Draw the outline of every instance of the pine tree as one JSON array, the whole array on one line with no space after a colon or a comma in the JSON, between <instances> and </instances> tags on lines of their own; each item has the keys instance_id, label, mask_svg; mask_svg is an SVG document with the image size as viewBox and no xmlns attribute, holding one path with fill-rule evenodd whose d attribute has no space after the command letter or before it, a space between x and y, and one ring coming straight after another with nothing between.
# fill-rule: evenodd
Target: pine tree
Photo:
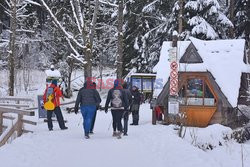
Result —
<instances>
[{"instance_id":1,"label":"pine tree","mask_svg":"<svg viewBox=\"0 0 250 167\"><path fill-rule=\"evenodd\" d=\"M244 38L249 41L250 27L250 1L248 0L239 0L236 2L235 13L235 17L234 21L235 27L235 33L237 38Z\"/></svg>"},{"instance_id":2,"label":"pine tree","mask_svg":"<svg viewBox=\"0 0 250 167\"><path fill-rule=\"evenodd\" d=\"M166 0L141 0L140 2L130 1L126 3L125 28L125 37L124 35L125 44L124 75L131 69L135 67L138 72L151 72L155 64L158 60L159 54L160 49L163 41L168 39L169 36L167 32L168 18L171 11L171 7L172 1Z\"/></svg>"},{"instance_id":3,"label":"pine tree","mask_svg":"<svg viewBox=\"0 0 250 167\"><path fill-rule=\"evenodd\" d=\"M215 39L219 38L223 39L228 38L229 28L234 26L233 25L232 23L221 10L220 6L217 0L187 0L189 1L185 2L184 6L183 21L184 19L183 31L181 35L182 39L187 39L191 35L198 38L203 39ZM170 29L173 31L173 30L177 30L177 25L174 20L177 18L177 12L178 14L180 8L178 2L178 0L174 5Z\"/></svg>"}]
</instances>

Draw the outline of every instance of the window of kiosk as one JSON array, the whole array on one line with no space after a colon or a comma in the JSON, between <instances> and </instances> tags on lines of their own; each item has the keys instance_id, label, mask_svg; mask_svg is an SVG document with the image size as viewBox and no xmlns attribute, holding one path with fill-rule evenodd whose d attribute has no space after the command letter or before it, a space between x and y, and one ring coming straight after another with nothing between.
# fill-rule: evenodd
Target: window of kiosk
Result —
<instances>
[{"instance_id":1,"label":"window of kiosk","mask_svg":"<svg viewBox=\"0 0 250 167\"><path fill-rule=\"evenodd\" d=\"M187 82L187 105L203 105L203 97L204 93L203 88L203 82L205 82L201 79L200 79L194 78L196 79L188 79Z\"/></svg>"},{"instance_id":2,"label":"window of kiosk","mask_svg":"<svg viewBox=\"0 0 250 167\"><path fill-rule=\"evenodd\" d=\"M184 84L181 89L179 91L179 95L180 105L185 105L186 103L186 99L185 101L186 97L186 89Z\"/></svg>"},{"instance_id":3,"label":"window of kiosk","mask_svg":"<svg viewBox=\"0 0 250 167\"><path fill-rule=\"evenodd\" d=\"M141 78L132 78L132 86L134 86L138 87L139 90L141 90L141 86L142 88L141 83Z\"/></svg>"},{"instance_id":4,"label":"window of kiosk","mask_svg":"<svg viewBox=\"0 0 250 167\"><path fill-rule=\"evenodd\" d=\"M204 103L205 106L215 106L216 101L213 94L212 93L210 89L206 83L205 88Z\"/></svg>"},{"instance_id":5,"label":"window of kiosk","mask_svg":"<svg viewBox=\"0 0 250 167\"><path fill-rule=\"evenodd\" d=\"M143 91L148 91L148 92L152 91L152 79L150 78L143 78Z\"/></svg>"}]
</instances>

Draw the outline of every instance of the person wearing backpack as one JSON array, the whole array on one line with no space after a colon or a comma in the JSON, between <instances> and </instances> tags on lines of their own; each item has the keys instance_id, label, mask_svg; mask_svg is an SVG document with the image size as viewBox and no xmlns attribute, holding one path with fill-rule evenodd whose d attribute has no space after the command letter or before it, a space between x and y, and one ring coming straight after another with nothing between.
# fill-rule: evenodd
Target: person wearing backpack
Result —
<instances>
[{"instance_id":1,"label":"person wearing backpack","mask_svg":"<svg viewBox=\"0 0 250 167\"><path fill-rule=\"evenodd\" d=\"M139 110L142 99L142 94L141 94L136 86L133 86L132 89L131 93L132 95L132 102L130 110L132 113L133 122L129 125L138 125L139 121Z\"/></svg>"},{"instance_id":2,"label":"person wearing backpack","mask_svg":"<svg viewBox=\"0 0 250 167\"><path fill-rule=\"evenodd\" d=\"M119 139L121 138L122 130L123 130L121 120L125 111L127 111L128 107L128 101L126 95L126 94L123 90L121 83L119 79L116 79L114 82L114 86L113 88L109 90L108 95L106 100L105 109L105 113L109 112L108 111L108 107L111 101L111 110L113 122L113 136L117 137ZM116 127L118 130L118 132L116 132Z\"/></svg>"},{"instance_id":3,"label":"person wearing backpack","mask_svg":"<svg viewBox=\"0 0 250 167\"><path fill-rule=\"evenodd\" d=\"M129 135L127 134L128 130L128 125L129 113L129 107L128 109L128 110L124 111L123 118L124 122L123 135L125 136ZM132 96L130 90L129 91L127 82L124 82L123 85L123 89L127 97L128 102L128 106L130 107L130 106L132 102Z\"/></svg>"},{"instance_id":4,"label":"person wearing backpack","mask_svg":"<svg viewBox=\"0 0 250 167\"><path fill-rule=\"evenodd\" d=\"M89 81L87 81L84 83L84 87L79 90L74 109L76 114L78 113L79 103L82 116L84 120L83 122L83 126L84 130L85 138L88 139L90 138L89 135L91 128L91 127L93 120L94 115L96 111L96 106L99 106L100 102L101 104L101 99L99 94L94 85L93 82Z\"/></svg>"},{"instance_id":5,"label":"person wearing backpack","mask_svg":"<svg viewBox=\"0 0 250 167\"><path fill-rule=\"evenodd\" d=\"M61 129L62 130L68 129L69 128L65 126L64 119L61 111L60 104L60 98L64 98L63 97L62 93L60 89L57 85L57 80L52 80L52 82L49 87L46 88L44 95L43 94L44 107L47 111L47 118L48 128L51 132L53 130L52 115L54 113L55 113L59 126ZM46 104L50 104L48 106L50 107L46 108Z\"/></svg>"}]
</instances>

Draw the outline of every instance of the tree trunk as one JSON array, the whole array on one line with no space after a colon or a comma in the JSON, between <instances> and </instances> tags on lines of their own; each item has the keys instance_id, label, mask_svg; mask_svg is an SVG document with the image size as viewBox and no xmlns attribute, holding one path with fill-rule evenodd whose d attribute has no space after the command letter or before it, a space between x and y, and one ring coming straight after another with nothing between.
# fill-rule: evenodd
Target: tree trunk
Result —
<instances>
[{"instance_id":1,"label":"tree trunk","mask_svg":"<svg viewBox=\"0 0 250 167\"><path fill-rule=\"evenodd\" d=\"M16 30L17 26L16 13L17 10L16 5L16 0L11 0L10 5L11 5L11 9L10 26L10 33L9 50L8 64L9 72L9 96L14 96L14 82L15 78L14 74L15 66L15 61L14 61L16 53L15 42L16 44Z\"/></svg>"},{"instance_id":2,"label":"tree trunk","mask_svg":"<svg viewBox=\"0 0 250 167\"><path fill-rule=\"evenodd\" d=\"M70 70L69 68L70 72L69 70L68 80L68 84L66 90L67 97L72 97L71 84L71 78L73 70L73 64L74 66L73 60L71 64L70 62Z\"/></svg>"},{"instance_id":3,"label":"tree trunk","mask_svg":"<svg viewBox=\"0 0 250 167\"><path fill-rule=\"evenodd\" d=\"M92 78L92 60L93 54L92 56L92 51L91 51L92 49L90 45L87 45L87 48L85 54L85 61L87 62L84 66L84 73L85 81L93 79Z\"/></svg>"},{"instance_id":4,"label":"tree trunk","mask_svg":"<svg viewBox=\"0 0 250 167\"><path fill-rule=\"evenodd\" d=\"M123 13L124 5L123 0L119 0L118 13L118 29L117 27L118 31L118 47L117 64L117 78L120 79L122 78L123 68L123 29L122 31L123 23Z\"/></svg>"},{"instance_id":5,"label":"tree trunk","mask_svg":"<svg viewBox=\"0 0 250 167\"><path fill-rule=\"evenodd\" d=\"M179 39L180 37L180 36L183 30L183 1L185 0L179 0L179 6L180 8L178 18L178 27Z\"/></svg>"},{"instance_id":6,"label":"tree trunk","mask_svg":"<svg viewBox=\"0 0 250 167\"><path fill-rule=\"evenodd\" d=\"M229 9L229 18L232 23L234 22L234 16L235 4L235 0L230 0ZM234 29L235 28L231 27L229 29L229 36L230 38L234 38L235 34L234 33Z\"/></svg>"}]
</instances>

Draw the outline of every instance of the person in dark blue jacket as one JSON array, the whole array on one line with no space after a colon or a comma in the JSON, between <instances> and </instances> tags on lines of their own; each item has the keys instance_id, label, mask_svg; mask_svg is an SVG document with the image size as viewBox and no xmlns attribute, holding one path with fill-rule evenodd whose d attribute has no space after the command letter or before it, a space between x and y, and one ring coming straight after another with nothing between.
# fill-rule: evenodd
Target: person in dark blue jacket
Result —
<instances>
[{"instance_id":1,"label":"person in dark blue jacket","mask_svg":"<svg viewBox=\"0 0 250 167\"><path fill-rule=\"evenodd\" d=\"M83 124L85 136L86 140L87 139L89 138L89 134L91 129L91 123L92 125L94 115L96 111L96 106L100 104L101 103L101 99L99 94L97 90L95 88L92 81L88 81L84 83L84 87L80 89L76 100L75 107L75 112L77 115L79 106L80 103L80 107L83 118L84 119Z\"/></svg>"},{"instance_id":2,"label":"person in dark blue jacket","mask_svg":"<svg viewBox=\"0 0 250 167\"><path fill-rule=\"evenodd\" d=\"M139 123L139 110L142 99L141 97L142 97L141 93L139 92L138 87L134 86L133 85L131 93L132 95L132 102L130 110L132 112L133 122L129 125L138 125Z\"/></svg>"},{"instance_id":3,"label":"person in dark blue jacket","mask_svg":"<svg viewBox=\"0 0 250 167\"><path fill-rule=\"evenodd\" d=\"M129 112L130 112L128 107L128 110L124 112L123 117L124 121L123 132L124 136L127 136L128 134L127 135L128 131L128 126ZM131 92L128 88L128 86L127 82L124 82L123 85L123 89L126 95L128 102L128 104L129 108L132 103L132 97Z\"/></svg>"}]
</instances>

